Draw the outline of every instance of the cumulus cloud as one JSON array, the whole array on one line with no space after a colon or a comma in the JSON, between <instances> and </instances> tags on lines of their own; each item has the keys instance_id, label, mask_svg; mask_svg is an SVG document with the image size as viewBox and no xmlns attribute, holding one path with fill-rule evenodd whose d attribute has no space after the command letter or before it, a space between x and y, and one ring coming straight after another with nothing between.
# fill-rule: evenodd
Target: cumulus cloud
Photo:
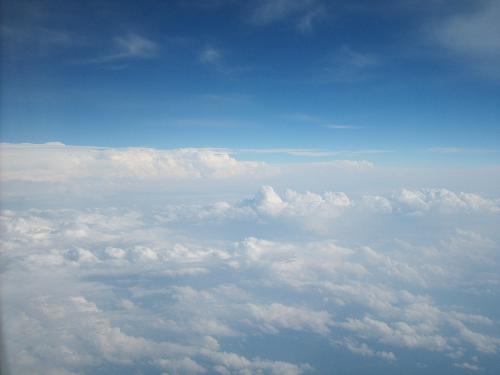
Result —
<instances>
[{"instance_id":1,"label":"cumulus cloud","mask_svg":"<svg viewBox=\"0 0 500 375\"><path fill-rule=\"evenodd\" d=\"M359 343L354 340L350 338L345 340L345 345L347 349L356 354L367 357L377 357L387 361L395 361L396 357L393 352L380 351L376 351L371 348L365 343Z\"/></svg>"},{"instance_id":2,"label":"cumulus cloud","mask_svg":"<svg viewBox=\"0 0 500 375\"><path fill-rule=\"evenodd\" d=\"M433 210L443 213L448 213L460 211L467 211L471 212L478 211L496 213L500 213L500 201L497 199L489 199L477 194L460 192L456 193L445 189L422 189L418 190L404 189L394 196L394 200L400 210L417 213Z\"/></svg>"},{"instance_id":3,"label":"cumulus cloud","mask_svg":"<svg viewBox=\"0 0 500 375\"><path fill-rule=\"evenodd\" d=\"M295 217L300 216L305 217L314 214L320 216L335 217L344 208L349 206L351 202L345 193L327 192L323 195L307 192L303 194L291 190L287 190L283 199L277 194L271 186L263 186L253 199L241 202L240 207L250 207L261 214L269 216L274 216Z\"/></svg>"},{"instance_id":4,"label":"cumulus cloud","mask_svg":"<svg viewBox=\"0 0 500 375\"><path fill-rule=\"evenodd\" d=\"M398 346L404 346L412 348L424 348L431 350L442 351L449 348L446 338L429 330L425 326L411 325L405 322L388 323L365 316L363 319L355 319L349 318L346 322L342 324L342 327L359 333L363 337L371 338L375 337L381 342Z\"/></svg>"},{"instance_id":5,"label":"cumulus cloud","mask_svg":"<svg viewBox=\"0 0 500 375\"><path fill-rule=\"evenodd\" d=\"M95 178L106 179L154 179L177 178L224 178L243 175L256 175L273 173L272 168L262 162L238 161L225 152L208 149L185 149L161 150L146 148L128 148L120 149L66 146L62 144L49 143L36 145L32 144L2 144L1 151L3 159L2 164L2 178L6 180L29 181L67 181L73 179Z\"/></svg>"},{"instance_id":6,"label":"cumulus cloud","mask_svg":"<svg viewBox=\"0 0 500 375\"><path fill-rule=\"evenodd\" d=\"M455 367L467 370L473 371L477 371L481 370L481 367L473 363L464 362L460 363L454 363L454 365Z\"/></svg>"},{"instance_id":7,"label":"cumulus cloud","mask_svg":"<svg viewBox=\"0 0 500 375\"><path fill-rule=\"evenodd\" d=\"M364 358L398 362L392 350L424 349L452 357L463 348L486 355L496 355L500 349L500 339L487 328L497 323L496 318L439 303L431 296L435 287L465 285L471 249L479 247L489 251L497 246L495 241L468 231L459 231L453 236L434 245L436 250L423 252L414 246L385 251L369 246L341 246L330 240L273 241L252 237L235 242L225 241L209 244L193 235L189 238L175 233L170 223L155 219L157 214L110 208L97 210L4 210L2 218L2 250L8 345L18 354L12 356L11 366L19 373L28 373L37 365L43 373L51 373L57 369L77 372L98 364L133 366L147 359L155 369L175 373L238 373L265 371L272 373L301 373L311 370L310 365L256 358L228 350L224 343L225 337L236 341L256 334L277 336L290 332L319 336L327 344L331 341ZM306 217L315 216L324 204L347 207L353 203L342 195L318 195L292 193L283 198L270 188L265 188L256 198L244 203L253 210L274 218L286 210ZM492 274L480 263L475 278L467 281L480 286L484 277L491 279ZM450 268L449 251L453 253L450 274L436 274L436 268ZM490 253L489 264L498 266L498 259ZM52 343L51 350L45 350L42 342ZM214 220L209 216L200 215L199 220ZM15 315L19 306L24 315Z\"/></svg>"},{"instance_id":8,"label":"cumulus cloud","mask_svg":"<svg viewBox=\"0 0 500 375\"><path fill-rule=\"evenodd\" d=\"M302 232L311 232L325 236L335 230L340 225L344 225L351 220L378 217L382 220L393 220L401 216L427 218L428 223L444 215L450 217L457 215L465 219L469 217L473 219L479 215L490 215L495 218L500 211L500 202L498 198L489 198L476 193L455 192L445 189L404 189L385 195L362 195L350 196L343 192L327 191L320 194L307 191L303 192L287 189L282 193L277 192L272 186L264 185L252 197L234 202L219 201L208 205L186 205L182 206L170 205L156 215L159 220L180 225L198 225L198 228L208 225L222 230L232 228L236 230L265 228L274 230L275 235L291 230ZM252 235L251 229L245 232ZM473 238L480 242L479 238Z\"/></svg>"},{"instance_id":9,"label":"cumulus cloud","mask_svg":"<svg viewBox=\"0 0 500 375\"><path fill-rule=\"evenodd\" d=\"M279 332L276 327L288 329L299 330L307 329L319 334L328 334L331 321L329 314L325 311L311 311L307 309L286 306L278 303L274 303L269 306L255 305L251 303L248 307L252 316L261 324L264 330L273 333Z\"/></svg>"},{"instance_id":10,"label":"cumulus cloud","mask_svg":"<svg viewBox=\"0 0 500 375\"><path fill-rule=\"evenodd\" d=\"M407 360L415 350L464 369L474 367L487 370L500 354L499 317L491 302L499 297L499 199L477 193L438 189L408 188L386 192L335 191L333 183L325 190L294 189L266 184L255 190L251 185L241 194L198 195L189 190L194 184L215 190L223 190L234 177L257 176L274 171L268 164L236 160L222 150L192 149L169 150L92 148L49 145L3 145L2 172L13 190L20 182L32 184L34 191L48 183L53 185L83 185L92 181L139 182L147 194L149 186L182 190L196 197L188 203L174 197L167 205L158 200L159 192L148 206L134 201L116 208L111 205L64 208L59 200L34 208L6 199L8 206L1 211L2 303L9 365L15 374L52 373L112 372L131 369L154 373L291 374L332 372L306 350L309 342L334 352L350 352L366 364L385 361L399 369L414 365ZM271 350L261 342L279 342L288 353L301 352L300 360L280 355L279 351ZM344 175L355 168L373 171L373 167L336 165ZM487 358L479 363L474 356Z\"/></svg>"}]
</instances>

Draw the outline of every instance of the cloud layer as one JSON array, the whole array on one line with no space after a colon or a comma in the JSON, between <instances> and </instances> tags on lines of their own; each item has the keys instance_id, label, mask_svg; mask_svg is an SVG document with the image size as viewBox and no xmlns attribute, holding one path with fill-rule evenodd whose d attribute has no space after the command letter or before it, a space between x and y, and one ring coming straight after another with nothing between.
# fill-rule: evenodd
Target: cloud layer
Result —
<instances>
[{"instance_id":1,"label":"cloud layer","mask_svg":"<svg viewBox=\"0 0 500 375\"><path fill-rule=\"evenodd\" d=\"M63 195L37 207L25 207L8 192L1 218L2 304L8 364L14 374L54 374L130 372L188 374L216 373L227 374L267 373L272 374L332 373L332 367L352 372L357 365L383 372L421 373L423 365L433 370L439 360L442 372L479 371L492 375L499 362L500 338L497 300L500 292L499 253L500 200L495 196L442 188L408 188L362 194L351 191L285 189L266 184L247 195L231 188L232 179L255 178L272 180L278 173L303 179L302 168L273 166L258 162L237 160L224 151L201 149L162 150L89 148L53 145L5 145L2 172L10 191L24 181L36 189L47 183L64 186L106 181L133 182L137 189L185 189L191 200L187 203L172 198L166 205L158 192L146 206L136 199L117 207L106 202L94 207L86 195L70 194L84 205L63 207ZM129 197L119 184L110 184L107 192ZM193 184L218 193L199 195ZM322 168L307 171L321 176Z\"/></svg>"},{"instance_id":2,"label":"cloud layer","mask_svg":"<svg viewBox=\"0 0 500 375\"><path fill-rule=\"evenodd\" d=\"M272 169L263 163L238 161L231 157L227 152L210 149L191 149L161 150L146 148L130 148L118 149L66 146L55 142L41 145L24 144L2 144L2 176L4 180L31 181L66 181L72 179L96 178L101 179L139 179L198 178L222 178L241 175L248 175L272 173Z\"/></svg>"}]
</instances>

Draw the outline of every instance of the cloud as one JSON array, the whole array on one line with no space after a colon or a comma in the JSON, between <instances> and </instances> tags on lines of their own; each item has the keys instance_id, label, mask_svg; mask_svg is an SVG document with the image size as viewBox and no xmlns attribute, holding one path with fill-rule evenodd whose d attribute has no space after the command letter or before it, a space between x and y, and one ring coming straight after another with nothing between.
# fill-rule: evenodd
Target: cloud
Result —
<instances>
[{"instance_id":1,"label":"cloud","mask_svg":"<svg viewBox=\"0 0 500 375\"><path fill-rule=\"evenodd\" d=\"M2 145L2 193L17 194L17 201L6 195L0 219L2 269L2 307L9 362L12 373L68 373L138 371L146 373L273 373L277 374L328 373L331 369L307 350L308 346L341 355L351 351L362 367L386 361L396 369L411 366L416 351L424 358L436 358L450 366L467 363L489 371L500 353L499 316L490 301L498 298L500 259L498 255L500 202L496 194L446 188L418 188L407 182L405 189L384 190L365 182L365 173L384 178L380 168L358 161L336 161L321 163L293 163L277 166L234 159L232 149L174 149L74 147L55 142L42 145ZM301 353L300 360L285 356L261 343L278 343L285 353ZM356 182L350 190L337 188L349 174L355 174ZM43 189L49 190L51 200L32 200ZM315 180L326 177L325 189L314 189ZM480 363L473 359L477 354L486 359ZM294 177L305 187L297 189ZM117 205L112 196L122 197ZM94 204L94 195L103 199ZM132 192L122 187L134 185Z\"/></svg>"},{"instance_id":2,"label":"cloud","mask_svg":"<svg viewBox=\"0 0 500 375\"><path fill-rule=\"evenodd\" d=\"M399 209L418 213L431 210L436 210L443 213L447 213L455 211L479 211L495 213L500 213L500 201L497 199L491 199L485 198L477 194L461 192L457 193L444 189L422 189L418 190L402 189L395 197L395 203L399 205Z\"/></svg>"},{"instance_id":3,"label":"cloud","mask_svg":"<svg viewBox=\"0 0 500 375\"><path fill-rule=\"evenodd\" d=\"M476 364L465 362L461 362L463 363L454 363L454 365L455 367L471 371L480 371L481 369L481 367L480 367Z\"/></svg>"},{"instance_id":4,"label":"cloud","mask_svg":"<svg viewBox=\"0 0 500 375\"><path fill-rule=\"evenodd\" d=\"M331 319L327 311L311 311L307 309L286 306L278 303L274 303L268 306L257 305L251 304L248 306L252 316L257 320L264 331L274 333L278 333L278 328L298 330L310 330L313 332L324 335L330 333L329 326L331 323Z\"/></svg>"},{"instance_id":5,"label":"cloud","mask_svg":"<svg viewBox=\"0 0 500 375\"><path fill-rule=\"evenodd\" d=\"M205 46L200 53L200 61L205 64L217 64L222 58L222 53L217 49L211 46Z\"/></svg>"},{"instance_id":6,"label":"cloud","mask_svg":"<svg viewBox=\"0 0 500 375\"><path fill-rule=\"evenodd\" d=\"M285 119L300 122L308 123L321 126L328 128L335 129L358 129L363 128L362 126L346 124L329 123L323 119L306 113L292 113L281 116Z\"/></svg>"},{"instance_id":7,"label":"cloud","mask_svg":"<svg viewBox=\"0 0 500 375\"><path fill-rule=\"evenodd\" d=\"M321 69L321 75L316 78L321 82L326 83L340 81L355 82L364 80L369 78L373 70L382 64L381 58L372 53L357 50L348 45L342 45L342 46L329 55L325 60Z\"/></svg>"},{"instance_id":8,"label":"cloud","mask_svg":"<svg viewBox=\"0 0 500 375\"><path fill-rule=\"evenodd\" d=\"M249 65L243 65L226 61L224 54L222 50L211 45L206 45L199 53L198 57L200 62L205 65L213 68L219 73L226 75L237 75L248 71L254 69ZM200 122L207 122L203 118ZM216 99L213 95L211 99Z\"/></svg>"},{"instance_id":9,"label":"cloud","mask_svg":"<svg viewBox=\"0 0 500 375\"><path fill-rule=\"evenodd\" d=\"M71 32L63 30L55 30L42 27L31 29L23 29L10 26L2 26L2 36L7 43L7 45L14 48L19 46L34 45L41 52L60 47L70 47L79 44L77 39Z\"/></svg>"},{"instance_id":10,"label":"cloud","mask_svg":"<svg viewBox=\"0 0 500 375\"><path fill-rule=\"evenodd\" d=\"M346 339L345 343L344 343L347 349L356 354L366 357L377 357L387 361L396 361L396 357L393 352L380 351L376 351L372 349L364 343L359 343L352 339Z\"/></svg>"},{"instance_id":11,"label":"cloud","mask_svg":"<svg viewBox=\"0 0 500 375\"><path fill-rule=\"evenodd\" d=\"M200 95L200 99L204 101L208 102L212 104L229 105L236 105L247 104L253 101L252 96L239 94L222 94L208 93L206 94Z\"/></svg>"},{"instance_id":12,"label":"cloud","mask_svg":"<svg viewBox=\"0 0 500 375\"><path fill-rule=\"evenodd\" d=\"M388 323L365 316L362 320L349 318L345 323L342 323L342 327L359 333L363 337L375 337L382 342L393 345L414 348L424 348L428 350L441 351L448 349L449 345L445 337L428 330L424 327L409 324L405 322Z\"/></svg>"},{"instance_id":13,"label":"cloud","mask_svg":"<svg viewBox=\"0 0 500 375\"><path fill-rule=\"evenodd\" d=\"M325 125L325 127L332 129L357 129L361 128L359 126L349 125L348 125L330 124L329 125Z\"/></svg>"},{"instance_id":14,"label":"cloud","mask_svg":"<svg viewBox=\"0 0 500 375\"><path fill-rule=\"evenodd\" d=\"M339 157L344 155L351 156L369 154L379 154L393 152L389 150L373 149L345 150L334 150L316 149L294 148L261 148L259 149L229 149L229 151L234 154L246 153L261 154L286 154L291 156L312 157ZM373 163L365 160L333 160L329 162L333 165L346 165L351 164L354 168L355 164L361 168L365 167L368 168L373 166Z\"/></svg>"},{"instance_id":15,"label":"cloud","mask_svg":"<svg viewBox=\"0 0 500 375\"><path fill-rule=\"evenodd\" d=\"M114 39L114 43L121 52L117 53L116 58L149 58L155 56L158 49L157 44L150 40L144 37L137 34L132 33L124 36L117 37Z\"/></svg>"},{"instance_id":16,"label":"cloud","mask_svg":"<svg viewBox=\"0 0 500 375\"><path fill-rule=\"evenodd\" d=\"M2 53L4 58L14 59L39 57L48 57L54 55L59 55L73 48L84 47L87 43L87 38L77 33L69 27L60 22L61 13L48 10L50 6L49 2L38 3L29 1L22 3L7 1L2 4L2 12L3 16L0 30L2 41ZM58 13L57 17L54 13Z\"/></svg>"},{"instance_id":17,"label":"cloud","mask_svg":"<svg viewBox=\"0 0 500 375\"><path fill-rule=\"evenodd\" d=\"M500 60L500 27L497 21L500 16L500 2L491 0L490 1L478 2L476 8L466 13L454 14L430 26L430 35L433 41L445 48L450 52L464 59L481 71L498 78L500 74L498 68Z\"/></svg>"},{"instance_id":18,"label":"cloud","mask_svg":"<svg viewBox=\"0 0 500 375\"><path fill-rule=\"evenodd\" d=\"M349 206L351 202L345 193L326 192L323 196L314 193L308 192L301 194L291 190L287 190L283 201L271 186L263 186L252 200L241 202L242 206L250 206L260 213L271 216L308 216L313 213L320 216L323 214L329 216L335 216L337 211Z\"/></svg>"},{"instance_id":19,"label":"cloud","mask_svg":"<svg viewBox=\"0 0 500 375\"><path fill-rule=\"evenodd\" d=\"M433 147L426 150L429 152L444 154L468 153L480 154L481 153L494 153L499 152L499 150L489 149L470 148L452 147Z\"/></svg>"},{"instance_id":20,"label":"cloud","mask_svg":"<svg viewBox=\"0 0 500 375\"><path fill-rule=\"evenodd\" d=\"M302 374L308 365L298 365L286 362L261 359L251 359L233 352L221 351L217 340L209 336L198 337L189 343L152 340L141 336L128 334L114 323L105 312L81 295L70 298L57 301L42 298L37 301L29 301L30 311L23 314L24 326L18 326L19 332L30 336L34 347L29 351L14 353L12 357L15 373L26 374L36 369L36 373L47 374L56 373L58 368L62 368L68 373L78 373L86 369L93 369L97 366L105 366L109 369L115 365L122 368L131 366L142 360L150 362L149 371L169 370L175 373L185 373L194 374L207 372L204 366L225 370L230 373L247 373L251 371L267 371L274 374ZM47 328L43 337L36 335L32 330L42 323ZM62 331L57 329L62 320L66 328Z\"/></svg>"},{"instance_id":21,"label":"cloud","mask_svg":"<svg viewBox=\"0 0 500 375\"><path fill-rule=\"evenodd\" d=\"M314 28L315 24L325 16L326 10L320 1L312 0L259 0L256 6L252 9L250 19L255 25L264 26L279 22L290 20L295 23L296 28L302 32L310 32Z\"/></svg>"},{"instance_id":22,"label":"cloud","mask_svg":"<svg viewBox=\"0 0 500 375\"><path fill-rule=\"evenodd\" d=\"M448 303L438 298L441 291L467 293L472 286L481 290L474 300L490 299L485 286L498 286L497 230L486 227L458 231L446 238L437 226L431 226L427 237L435 240L420 246L384 239L385 244L375 241L368 247L360 234L379 221L358 199L343 193L299 193L291 191L282 195L265 186L254 198L234 203L194 206L189 209L198 220L193 230L178 220L189 208L179 203L173 217L163 207L141 208L3 210L1 219L3 272L3 303L5 314L7 344L12 352L11 367L17 373L53 373L58 369L79 374L100 365L108 368L148 366L142 370L187 373L250 373L259 371L280 374L309 372L313 368L305 363L282 362L273 351L260 352L259 358L246 352L246 343L261 337L300 337L300 344L313 335L318 345L340 346L360 356L360 361L383 360L407 366L403 353L396 362L394 347L400 352L418 350L435 352L444 360L457 361L456 353L463 351L495 357L500 350L500 339L493 329L499 318L489 309L480 313L464 299ZM262 236L232 239L234 215L246 213L247 225L259 234L258 222L264 218L287 221L291 217L300 217L297 228L328 210L361 210L361 216L349 216L348 226L357 240L340 244L331 237L320 239L314 235L301 236L298 230L287 230L286 240L271 240ZM413 216L398 214L397 198L387 197L396 207L383 215L396 215L397 226L391 228L393 236L402 237L404 225L414 225ZM228 217L214 241L205 239L202 228L220 217ZM450 213L456 220L460 211ZM241 345L226 345L230 341ZM291 339L285 345L294 345Z\"/></svg>"},{"instance_id":23,"label":"cloud","mask_svg":"<svg viewBox=\"0 0 500 375\"><path fill-rule=\"evenodd\" d=\"M124 61L140 59L150 59L156 57L160 49L157 43L145 37L135 33L129 33L125 35L114 37L113 42L114 52L83 61L90 64L106 64L120 61Z\"/></svg>"},{"instance_id":24,"label":"cloud","mask_svg":"<svg viewBox=\"0 0 500 375\"><path fill-rule=\"evenodd\" d=\"M288 189L282 197L270 186L263 186L252 198L240 200L234 204L222 201L203 207L192 206L179 209L172 207L165 213L169 221L174 222L194 223L204 221L208 218L217 223L231 222L236 225L248 223L257 220L263 225L274 226L289 225L297 227L297 230L306 230L322 232L327 229L328 225L351 206L351 201L345 193L339 192L326 192L322 195L310 192L300 193Z\"/></svg>"},{"instance_id":25,"label":"cloud","mask_svg":"<svg viewBox=\"0 0 500 375\"><path fill-rule=\"evenodd\" d=\"M272 168L264 163L247 161L239 161L229 156L227 152L205 149L188 149L160 150L148 148L125 148L121 149L67 146L53 143L40 145L28 144L1 144L2 160L2 178L6 180L29 181L68 181L74 179L96 178L105 180L116 179L157 179L180 178L227 178L240 175L252 175L264 173L273 173Z\"/></svg>"},{"instance_id":26,"label":"cloud","mask_svg":"<svg viewBox=\"0 0 500 375\"><path fill-rule=\"evenodd\" d=\"M273 187L264 185L251 197L232 203L220 201L204 206L195 205L178 207L170 206L161 213L167 222L201 227L209 218L215 227L230 223L234 229L247 227L251 224L258 227L263 226L273 230L275 234L291 230L325 235L332 232L335 227L355 218L368 217L372 220L400 218L412 218L419 217L430 222L434 220L442 220L443 216L459 216L464 219L468 217L472 220L479 215L495 217L500 211L500 202L498 198L489 198L473 193L455 192L445 189L404 189L384 196L374 195L350 196L343 192L327 191L321 194L307 191L303 193L288 189L281 195ZM451 247L462 243L489 244L488 240L482 238L473 232L457 230L459 237L448 244ZM476 254L477 259L483 258Z\"/></svg>"},{"instance_id":27,"label":"cloud","mask_svg":"<svg viewBox=\"0 0 500 375\"><path fill-rule=\"evenodd\" d=\"M303 33L308 33L313 31L316 24L325 18L327 13L326 9L323 6L319 5L306 12L306 14L299 18L297 28Z\"/></svg>"},{"instance_id":28,"label":"cloud","mask_svg":"<svg viewBox=\"0 0 500 375\"><path fill-rule=\"evenodd\" d=\"M185 357L180 359L159 359L157 362L162 369L168 370L175 374L201 374L207 372L205 368L201 366L190 358L189 357Z\"/></svg>"}]
</instances>

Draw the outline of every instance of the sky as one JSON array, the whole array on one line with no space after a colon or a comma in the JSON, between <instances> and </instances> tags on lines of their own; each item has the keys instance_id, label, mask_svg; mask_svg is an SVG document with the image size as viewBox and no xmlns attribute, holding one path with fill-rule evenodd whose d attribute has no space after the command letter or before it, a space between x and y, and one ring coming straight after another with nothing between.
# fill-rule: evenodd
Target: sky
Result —
<instances>
[{"instance_id":1,"label":"sky","mask_svg":"<svg viewBox=\"0 0 500 375\"><path fill-rule=\"evenodd\" d=\"M342 374L497 374L500 361L500 0L361 1L323 0L16 1L6 0L1 4L0 169L0 369L3 374L257 375Z\"/></svg>"},{"instance_id":2,"label":"sky","mask_svg":"<svg viewBox=\"0 0 500 375\"><path fill-rule=\"evenodd\" d=\"M394 155L374 155L375 160L392 163L402 159L407 162L498 162L500 127L500 52L500 28L496 21L500 13L499 1L381 1L257 0L248 2L216 0L198 1L136 1L3 1L2 50L2 142L24 142L41 143L57 141L67 144L121 147L142 146L161 148L193 147L256 148L291 148L337 151L392 151ZM291 155L267 155L277 161L289 160Z\"/></svg>"}]
</instances>

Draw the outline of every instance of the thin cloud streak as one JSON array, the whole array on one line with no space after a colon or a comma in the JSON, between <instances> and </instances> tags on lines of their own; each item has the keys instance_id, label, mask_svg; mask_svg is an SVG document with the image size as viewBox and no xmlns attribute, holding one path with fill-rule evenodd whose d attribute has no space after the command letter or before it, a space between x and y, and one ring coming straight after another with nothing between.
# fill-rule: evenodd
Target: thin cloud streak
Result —
<instances>
[{"instance_id":1,"label":"thin cloud streak","mask_svg":"<svg viewBox=\"0 0 500 375\"><path fill-rule=\"evenodd\" d=\"M500 151L500 150L490 149L471 148L451 147L432 147L434 148L429 148L426 150L427 152L445 154L466 153L496 153Z\"/></svg>"},{"instance_id":2,"label":"thin cloud streak","mask_svg":"<svg viewBox=\"0 0 500 375\"><path fill-rule=\"evenodd\" d=\"M264 0L257 3L259 4L250 11L250 23L259 26L267 26L275 23L290 22L294 24L296 29L302 33L308 33L312 31L317 23L327 15L326 9L320 1L314 0Z\"/></svg>"},{"instance_id":3,"label":"thin cloud streak","mask_svg":"<svg viewBox=\"0 0 500 375\"><path fill-rule=\"evenodd\" d=\"M361 126L347 125L333 124L328 125L324 126L331 129L358 129L362 128Z\"/></svg>"},{"instance_id":4,"label":"thin cloud streak","mask_svg":"<svg viewBox=\"0 0 500 375\"><path fill-rule=\"evenodd\" d=\"M110 54L104 55L84 61L85 63L92 64L103 64L126 60L141 59L150 59L156 57L160 49L157 43L143 36L134 33L130 33L126 35L114 38L113 43L115 52Z\"/></svg>"},{"instance_id":5,"label":"thin cloud streak","mask_svg":"<svg viewBox=\"0 0 500 375\"><path fill-rule=\"evenodd\" d=\"M260 149L250 148L248 149L233 149L229 152L236 154L244 152L248 153L263 154L287 154L292 156L313 157L331 157L343 155L354 155L377 154L382 154L396 152L392 150L376 149L345 150L339 150L335 151L331 150L315 149L306 149L284 148L264 148Z\"/></svg>"}]
</instances>

